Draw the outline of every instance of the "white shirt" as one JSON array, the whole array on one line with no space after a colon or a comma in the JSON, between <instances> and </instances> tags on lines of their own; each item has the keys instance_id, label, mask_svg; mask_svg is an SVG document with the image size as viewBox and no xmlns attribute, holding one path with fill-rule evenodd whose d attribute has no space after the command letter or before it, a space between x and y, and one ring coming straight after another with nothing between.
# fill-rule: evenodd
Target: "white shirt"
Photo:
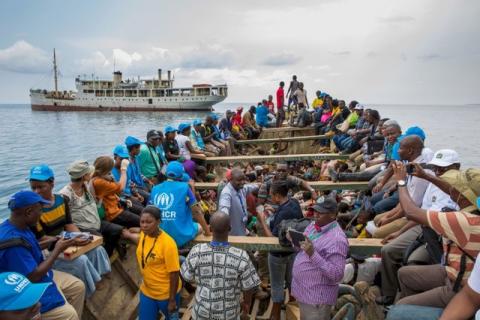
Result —
<instances>
[{"instance_id":1,"label":"white shirt","mask_svg":"<svg viewBox=\"0 0 480 320\"><path fill-rule=\"evenodd\" d=\"M179 155L183 156L186 160L191 160L191 155L189 150L187 147L186 143L190 141L190 138L186 136L181 134L177 134L175 138L179 147Z\"/></svg>"},{"instance_id":2,"label":"white shirt","mask_svg":"<svg viewBox=\"0 0 480 320\"><path fill-rule=\"evenodd\" d=\"M453 209L458 210L460 209L458 205L451 199L449 195L445 193L441 190L434 184L430 183L428 186L424 196L421 208L425 210L429 210L440 211L446 207Z\"/></svg>"},{"instance_id":3,"label":"white shirt","mask_svg":"<svg viewBox=\"0 0 480 320\"><path fill-rule=\"evenodd\" d=\"M429 182L423 179L413 176L407 176L407 188L410 195L413 201L417 206L421 206L422 204L425 193L429 184ZM429 155L424 156L423 154L410 163L428 163L431 159L429 159ZM430 170L424 170L429 174L435 174Z\"/></svg>"},{"instance_id":4,"label":"white shirt","mask_svg":"<svg viewBox=\"0 0 480 320\"><path fill-rule=\"evenodd\" d=\"M476 259L473 270L472 271L469 278L468 279L468 284L472 290L476 292L478 294L480 294L480 254L479 254ZM476 320L480 320L480 311L477 311L475 318Z\"/></svg>"}]
</instances>

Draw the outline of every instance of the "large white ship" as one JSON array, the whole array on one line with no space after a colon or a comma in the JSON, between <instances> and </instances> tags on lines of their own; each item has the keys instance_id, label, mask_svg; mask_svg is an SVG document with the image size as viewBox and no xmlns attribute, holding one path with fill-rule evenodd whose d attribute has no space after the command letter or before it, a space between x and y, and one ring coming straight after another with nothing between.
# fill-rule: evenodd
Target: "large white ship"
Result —
<instances>
[{"instance_id":1,"label":"large white ship","mask_svg":"<svg viewBox=\"0 0 480 320\"><path fill-rule=\"evenodd\" d=\"M38 111L211 111L213 105L222 101L227 97L228 89L226 84L222 85L199 84L184 88L173 88L174 81L171 70L167 70L167 79L162 79L162 70L158 68L158 78L149 79L127 80L122 80L122 73L118 71L113 71L113 80L92 80L83 79L79 76L75 79L76 91L58 91L56 55L54 50L54 90L50 91L42 89L30 89L31 109Z\"/></svg>"}]
</instances>

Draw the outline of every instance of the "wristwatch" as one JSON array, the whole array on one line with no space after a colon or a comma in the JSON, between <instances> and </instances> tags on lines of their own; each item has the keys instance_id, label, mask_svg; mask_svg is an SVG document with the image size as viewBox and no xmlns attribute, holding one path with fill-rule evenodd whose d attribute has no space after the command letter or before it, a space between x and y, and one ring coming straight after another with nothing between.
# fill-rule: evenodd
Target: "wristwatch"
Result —
<instances>
[{"instance_id":1,"label":"wristwatch","mask_svg":"<svg viewBox=\"0 0 480 320\"><path fill-rule=\"evenodd\" d=\"M397 182L397 186L400 187L405 187L406 185L406 181L404 180L400 180Z\"/></svg>"}]
</instances>

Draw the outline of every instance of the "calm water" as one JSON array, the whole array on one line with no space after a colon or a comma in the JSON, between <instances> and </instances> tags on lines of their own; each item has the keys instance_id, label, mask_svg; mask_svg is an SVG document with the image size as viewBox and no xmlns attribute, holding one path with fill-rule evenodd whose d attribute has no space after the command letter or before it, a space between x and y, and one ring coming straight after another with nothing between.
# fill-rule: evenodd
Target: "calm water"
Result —
<instances>
[{"instance_id":1,"label":"calm water","mask_svg":"<svg viewBox=\"0 0 480 320\"><path fill-rule=\"evenodd\" d=\"M199 112L169 113L120 113L32 112L29 105L0 105L0 188L0 221L8 215L7 202L10 195L20 189L29 187L26 178L31 166L47 162L53 169L56 175L56 189L60 188L68 182L66 168L69 163L78 159L85 159L92 163L98 155L110 155L115 145L123 142L125 136L132 135L143 138L149 129L162 129L167 125L177 125L181 122L205 117L206 113ZM405 128L414 125L424 128L427 134L426 144L434 150L442 148L451 148L459 152L464 167L479 166L480 152L477 127L480 122L480 106L433 106L389 105L387 106L372 106L379 110L382 116L397 120ZM239 103L224 103L216 106L216 112L223 112L229 108L234 109ZM249 106L244 102L243 107Z\"/></svg>"}]
</instances>

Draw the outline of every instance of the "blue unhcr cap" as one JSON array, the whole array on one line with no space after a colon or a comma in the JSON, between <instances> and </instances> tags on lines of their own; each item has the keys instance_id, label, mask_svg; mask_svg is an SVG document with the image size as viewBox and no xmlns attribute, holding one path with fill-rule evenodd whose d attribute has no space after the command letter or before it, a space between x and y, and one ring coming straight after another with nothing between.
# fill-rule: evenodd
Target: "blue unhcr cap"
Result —
<instances>
[{"instance_id":1,"label":"blue unhcr cap","mask_svg":"<svg viewBox=\"0 0 480 320\"><path fill-rule=\"evenodd\" d=\"M193 121L193 126L195 126L202 125L202 121L199 119L197 119Z\"/></svg>"},{"instance_id":2,"label":"blue unhcr cap","mask_svg":"<svg viewBox=\"0 0 480 320\"><path fill-rule=\"evenodd\" d=\"M176 161L172 161L167 165L166 172L167 177L174 179L180 179L182 178L184 173L185 173L185 170L183 166L180 162Z\"/></svg>"},{"instance_id":3,"label":"blue unhcr cap","mask_svg":"<svg viewBox=\"0 0 480 320\"><path fill-rule=\"evenodd\" d=\"M11 272L0 273L0 311L12 311L26 309L36 304L42 296L47 288L52 283L32 283L24 276L18 273Z\"/></svg>"},{"instance_id":4,"label":"blue unhcr cap","mask_svg":"<svg viewBox=\"0 0 480 320\"><path fill-rule=\"evenodd\" d=\"M125 145L128 147L136 145L141 145L143 142L135 137L131 136L127 136L125 140Z\"/></svg>"},{"instance_id":5,"label":"blue unhcr cap","mask_svg":"<svg viewBox=\"0 0 480 320\"><path fill-rule=\"evenodd\" d=\"M53 178L54 178L54 173L52 169L47 165L46 164L42 164L42 165L35 166L30 169L29 181L30 180L46 181Z\"/></svg>"},{"instance_id":6,"label":"blue unhcr cap","mask_svg":"<svg viewBox=\"0 0 480 320\"><path fill-rule=\"evenodd\" d=\"M424 131L424 130L417 126L415 126L407 129L405 133L405 136L416 135L420 137L424 142L426 138L426 135Z\"/></svg>"},{"instance_id":7,"label":"blue unhcr cap","mask_svg":"<svg viewBox=\"0 0 480 320\"><path fill-rule=\"evenodd\" d=\"M117 145L113 150L113 154L123 159L128 159L129 157L128 149L124 146L126 145Z\"/></svg>"},{"instance_id":8,"label":"blue unhcr cap","mask_svg":"<svg viewBox=\"0 0 480 320\"><path fill-rule=\"evenodd\" d=\"M164 133L167 134L172 132L176 132L177 131L174 127L170 126L166 126L164 130Z\"/></svg>"},{"instance_id":9,"label":"blue unhcr cap","mask_svg":"<svg viewBox=\"0 0 480 320\"><path fill-rule=\"evenodd\" d=\"M190 124L188 123L181 123L178 127L178 132L180 132L180 133L189 128L190 128Z\"/></svg>"},{"instance_id":10,"label":"blue unhcr cap","mask_svg":"<svg viewBox=\"0 0 480 320\"><path fill-rule=\"evenodd\" d=\"M27 207L37 203L46 204L50 204L50 202L46 200L36 193L32 191L28 190L23 190L18 192L11 196L8 202L8 208L11 210Z\"/></svg>"},{"instance_id":11,"label":"blue unhcr cap","mask_svg":"<svg viewBox=\"0 0 480 320\"><path fill-rule=\"evenodd\" d=\"M219 118L217 114L213 113L209 116L211 116L212 120L218 120L218 118Z\"/></svg>"}]
</instances>

